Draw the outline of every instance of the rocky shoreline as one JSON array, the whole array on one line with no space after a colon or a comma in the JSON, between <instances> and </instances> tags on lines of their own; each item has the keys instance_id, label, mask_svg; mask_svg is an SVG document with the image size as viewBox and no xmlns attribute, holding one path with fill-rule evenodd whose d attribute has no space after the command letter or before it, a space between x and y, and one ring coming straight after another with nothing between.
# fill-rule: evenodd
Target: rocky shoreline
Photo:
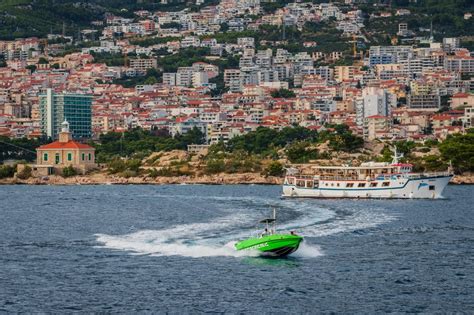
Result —
<instances>
[{"instance_id":1,"label":"rocky shoreline","mask_svg":"<svg viewBox=\"0 0 474 315\"><path fill-rule=\"evenodd\" d=\"M243 173L241 174L205 175L197 177L191 176L163 177L155 177L157 178L143 176L126 178L112 175L102 174L97 174L64 178L60 176L51 176L40 178L31 178L24 180L16 178L9 178L0 180L0 184L7 185L19 184L28 185L136 185L145 184L152 185L175 184L195 184L218 185L256 184L279 185L283 184L283 178L271 176L266 177L259 174L249 173Z\"/></svg>"},{"instance_id":2,"label":"rocky shoreline","mask_svg":"<svg viewBox=\"0 0 474 315\"><path fill-rule=\"evenodd\" d=\"M100 173L88 175L64 178L60 176L51 176L40 178L31 178L24 180L16 178L8 178L0 180L0 185L12 185L16 184L23 185L153 185L176 184L194 184L217 185L259 184L264 185L280 185L284 182L282 177L268 176L252 173L226 174L195 176L157 177L156 178L144 176L127 178ZM457 175L451 180L450 184L459 184L474 185L474 174L464 174L462 175Z\"/></svg>"},{"instance_id":3,"label":"rocky shoreline","mask_svg":"<svg viewBox=\"0 0 474 315\"><path fill-rule=\"evenodd\" d=\"M470 185L474 185L474 175L473 173L469 173L467 174L459 175L455 175L451 181L450 180L450 184L457 184Z\"/></svg>"}]
</instances>

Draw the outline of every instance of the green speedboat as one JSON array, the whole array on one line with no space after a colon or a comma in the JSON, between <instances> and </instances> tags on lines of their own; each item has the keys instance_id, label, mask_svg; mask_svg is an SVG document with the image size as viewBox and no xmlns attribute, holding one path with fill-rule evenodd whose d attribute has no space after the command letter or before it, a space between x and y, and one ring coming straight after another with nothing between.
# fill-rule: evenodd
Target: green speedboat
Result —
<instances>
[{"instance_id":1,"label":"green speedboat","mask_svg":"<svg viewBox=\"0 0 474 315\"><path fill-rule=\"evenodd\" d=\"M262 256L275 257L284 257L296 251L303 240L302 236L297 235L293 232L285 234L276 233L276 214L274 209L274 218L269 219L265 219L259 222L267 225L264 232L257 237L251 238L237 242L235 246L237 250L254 250L259 251ZM273 224L273 228L269 228L269 224Z\"/></svg>"}]
</instances>

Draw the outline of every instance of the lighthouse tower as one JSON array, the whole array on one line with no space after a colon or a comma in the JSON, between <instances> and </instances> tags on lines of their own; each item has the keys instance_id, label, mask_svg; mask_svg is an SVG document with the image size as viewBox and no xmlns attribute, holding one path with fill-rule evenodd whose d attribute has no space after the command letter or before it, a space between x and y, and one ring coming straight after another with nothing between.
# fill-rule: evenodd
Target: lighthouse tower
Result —
<instances>
[{"instance_id":1,"label":"lighthouse tower","mask_svg":"<svg viewBox=\"0 0 474 315\"><path fill-rule=\"evenodd\" d=\"M69 128L69 124L66 119L61 125L61 131L59 134L59 142L62 143L66 143L72 140L71 134Z\"/></svg>"}]
</instances>

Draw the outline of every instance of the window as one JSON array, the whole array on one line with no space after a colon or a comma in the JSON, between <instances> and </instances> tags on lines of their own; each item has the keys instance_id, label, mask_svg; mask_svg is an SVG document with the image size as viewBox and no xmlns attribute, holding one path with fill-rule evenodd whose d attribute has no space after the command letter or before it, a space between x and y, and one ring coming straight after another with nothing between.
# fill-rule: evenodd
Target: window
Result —
<instances>
[{"instance_id":1,"label":"window","mask_svg":"<svg viewBox=\"0 0 474 315\"><path fill-rule=\"evenodd\" d=\"M91 161L92 159L92 155L90 152L88 155L88 160Z\"/></svg>"},{"instance_id":2,"label":"window","mask_svg":"<svg viewBox=\"0 0 474 315\"><path fill-rule=\"evenodd\" d=\"M55 164L59 164L60 162L60 155L61 154L57 153L55 155Z\"/></svg>"},{"instance_id":3,"label":"window","mask_svg":"<svg viewBox=\"0 0 474 315\"><path fill-rule=\"evenodd\" d=\"M346 187L348 188L352 188L353 187L353 183L347 183Z\"/></svg>"},{"instance_id":4,"label":"window","mask_svg":"<svg viewBox=\"0 0 474 315\"><path fill-rule=\"evenodd\" d=\"M435 190L435 186L434 185L430 185L429 188L430 192L431 191Z\"/></svg>"},{"instance_id":5,"label":"window","mask_svg":"<svg viewBox=\"0 0 474 315\"><path fill-rule=\"evenodd\" d=\"M68 153L67 155L67 159L68 161L72 161L72 153Z\"/></svg>"},{"instance_id":6,"label":"window","mask_svg":"<svg viewBox=\"0 0 474 315\"><path fill-rule=\"evenodd\" d=\"M377 187L377 183L375 182L374 182L370 184L370 187Z\"/></svg>"},{"instance_id":7,"label":"window","mask_svg":"<svg viewBox=\"0 0 474 315\"><path fill-rule=\"evenodd\" d=\"M360 183L359 182L358 187L365 187L365 183Z\"/></svg>"},{"instance_id":8,"label":"window","mask_svg":"<svg viewBox=\"0 0 474 315\"><path fill-rule=\"evenodd\" d=\"M387 187L391 184L388 182L383 182L382 185L383 187Z\"/></svg>"},{"instance_id":9,"label":"window","mask_svg":"<svg viewBox=\"0 0 474 315\"><path fill-rule=\"evenodd\" d=\"M44 153L43 158L43 159L45 162L48 161L48 153Z\"/></svg>"},{"instance_id":10,"label":"window","mask_svg":"<svg viewBox=\"0 0 474 315\"><path fill-rule=\"evenodd\" d=\"M85 155L83 152L81 157L82 161L86 160L85 159Z\"/></svg>"}]
</instances>

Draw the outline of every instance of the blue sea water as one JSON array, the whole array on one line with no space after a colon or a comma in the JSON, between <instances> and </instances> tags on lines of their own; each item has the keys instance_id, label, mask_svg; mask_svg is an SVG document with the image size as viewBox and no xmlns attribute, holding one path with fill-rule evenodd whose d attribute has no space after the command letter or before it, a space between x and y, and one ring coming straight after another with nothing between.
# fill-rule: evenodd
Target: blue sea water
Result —
<instances>
[{"instance_id":1,"label":"blue sea water","mask_svg":"<svg viewBox=\"0 0 474 315\"><path fill-rule=\"evenodd\" d=\"M141 312L198 313L202 312L233 313L319 313L452 312L474 313L474 186L448 186L443 200L280 200L280 186L221 186L179 185L174 186L0 186L0 313L33 312L79 312L132 313ZM280 229L294 230L306 237L303 246L289 259L266 259L234 251L232 247L236 240L252 235L259 219L269 216L273 207L277 209Z\"/></svg>"}]
</instances>

